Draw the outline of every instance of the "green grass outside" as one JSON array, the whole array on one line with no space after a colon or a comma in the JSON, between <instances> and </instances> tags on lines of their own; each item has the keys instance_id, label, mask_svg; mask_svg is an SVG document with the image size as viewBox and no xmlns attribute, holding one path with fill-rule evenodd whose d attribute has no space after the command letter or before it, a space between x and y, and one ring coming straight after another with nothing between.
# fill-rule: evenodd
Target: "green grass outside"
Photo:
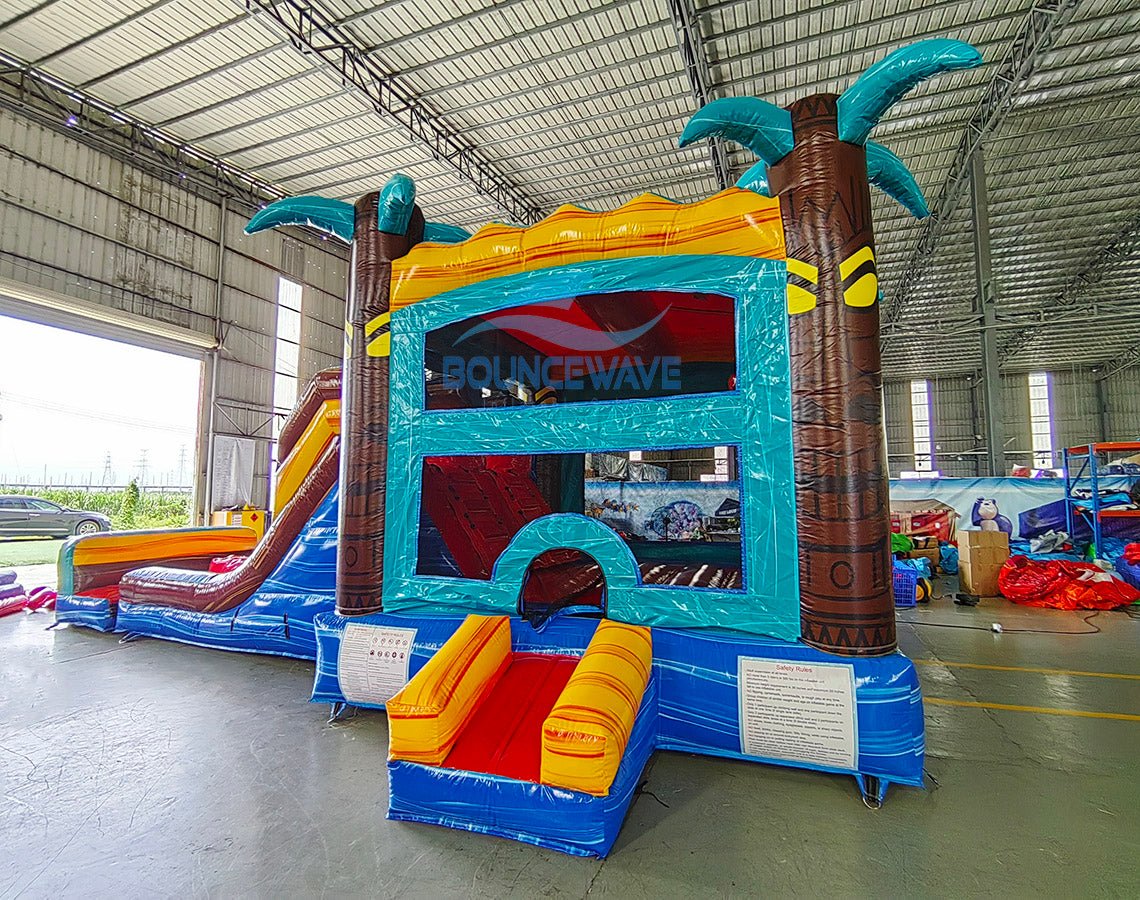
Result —
<instances>
[{"instance_id":1,"label":"green grass outside","mask_svg":"<svg viewBox=\"0 0 1140 900\"><path fill-rule=\"evenodd\" d=\"M185 527L190 523L190 494L149 493L142 491L133 483L125 489L117 491L82 489L43 489L28 491L0 487L0 493L25 493L74 509L100 513L109 517L115 530Z\"/></svg>"},{"instance_id":2,"label":"green grass outside","mask_svg":"<svg viewBox=\"0 0 1140 900\"><path fill-rule=\"evenodd\" d=\"M60 548L64 540L22 539L0 540L0 569L53 563L57 561Z\"/></svg>"}]
</instances>

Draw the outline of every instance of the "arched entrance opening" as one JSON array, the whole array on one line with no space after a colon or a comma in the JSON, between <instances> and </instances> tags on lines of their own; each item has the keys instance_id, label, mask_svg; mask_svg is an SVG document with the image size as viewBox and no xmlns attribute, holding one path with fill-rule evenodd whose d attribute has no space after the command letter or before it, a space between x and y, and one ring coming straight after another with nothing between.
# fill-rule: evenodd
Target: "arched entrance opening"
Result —
<instances>
[{"instance_id":1,"label":"arched entrance opening","mask_svg":"<svg viewBox=\"0 0 1140 900\"><path fill-rule=\"evenodd\" d=\"M533 558L525 572L519 599L519 613L536 627L560 611L572 609L575 613L604 617L606 601L606 581L601 567L591 555L575 548L557 548L543 551Z\"/></svg>"}]
</instances>

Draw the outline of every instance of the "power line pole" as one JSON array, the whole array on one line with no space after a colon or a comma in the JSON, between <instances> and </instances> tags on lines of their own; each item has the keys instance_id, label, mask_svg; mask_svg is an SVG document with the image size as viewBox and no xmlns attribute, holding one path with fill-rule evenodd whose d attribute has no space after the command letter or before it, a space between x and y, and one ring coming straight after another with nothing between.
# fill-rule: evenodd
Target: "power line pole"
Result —
<instances>
[{"instance_id":1,"label":"power line pole","mask_svg":"<svg viewBox=\"0 0 1140 900\"><path fill-rule=\"evenodd\" d=\"M110 451L108 451L105 456L104 468L102 478L101 486L108 487L113 485L113 480L112 457Z\"/></svg>"},{"instance_id":2,"label":"power line pole","mask_svg":"<svg viewBox=\"0 0 1140 900\"><path fill-rule=\"evenodd\" d=\"M148 464L147 459L148 450L143 448L140 452L140 457L138 463L138 483L141 488L146 482Z\"/></svg>"}]
</instances>

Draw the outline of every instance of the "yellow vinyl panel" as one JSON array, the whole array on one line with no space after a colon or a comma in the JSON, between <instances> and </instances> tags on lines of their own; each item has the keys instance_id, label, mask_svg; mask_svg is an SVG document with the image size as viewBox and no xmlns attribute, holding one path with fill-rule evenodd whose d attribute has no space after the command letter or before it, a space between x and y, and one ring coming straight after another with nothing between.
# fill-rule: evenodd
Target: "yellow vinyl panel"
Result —
<instances>
[{"instance_id":1,"label":"yellow vinyl panel","mask_svg":"<svg viewBox=\"0 0 1140 900\"><path fill-rule=\"evenodd\" d=\"M597 260L666 255L726 255L785 259L785 250L779 202L747 190L732 188L693 204L681 204L647 193L612 211L595 212L568 205L526 229L497 224L486 225L466 241L456 244L423 243L392 263L391 311L439 294L491 278Z\"/></svg>"},{"instance_id":2,"label":"yellow vinyl panel","mask_svg":"<svg viewBox=\"0 0 1140 900\"><path fill-rule=\"evenodd\" d=\"M248 551L256 545L257 537L253 530L244 528L208 528L106 533L79 538L75 545L73 560L74 566L136 562L170 558L221 555Z\"/></svg>"},{"instance_id":3,"label":"yellow vinyl panel","mask_svg":"<svg viewBox=\"0 0 1140 900\"><path fill-rule=\"evenodd\" d=\"M412 761L429 765L442 765L465 726L509 664L512 656L509 617L469 615L457 631L407 684L386 704L390 736L389 759Z\"/></svg>"},{"instance_id":4,"label":"yellow vinyl panel","mask_svg":"<svg viewBox=\"0 0 1140 900\"><path fill-rule=\"evenodd\" d=\"M312 418L291 452L278 468L274 498L274 515L278 514L293 497L334 436L340 434L340 400L326 400Z\"/></svg>"},{"instance_id":5,"label":"yellow vinyl panel","mask_svg":"<svg viewBox=\"0 0 1140 900\"><path fill-rule=\"evenodd\" d=\"M626 747L650 676L652 661L652 636L649 628L603 620L554 707L542 726L541 780L545 784L600 796L608 794Z\"/></svg>"}]
</instances>

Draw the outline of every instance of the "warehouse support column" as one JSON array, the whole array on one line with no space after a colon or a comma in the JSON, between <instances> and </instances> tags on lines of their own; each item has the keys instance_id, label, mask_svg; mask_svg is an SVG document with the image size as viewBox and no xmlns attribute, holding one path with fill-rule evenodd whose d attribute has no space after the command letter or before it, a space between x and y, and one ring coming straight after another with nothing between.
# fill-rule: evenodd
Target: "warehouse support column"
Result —
<instances>
[{"instance_id":1,"label":"warehouse support column","mask_svg":"<svg viewBox=\"0 0 1140 900\"><path fill-rule=\"evenodd\" d=\"M1110 440L1109 417L1109 411L1106 386L1106 373L1103 368L1094 380L1095 399L1098 423L1098 442L1106 442Z\"/></svg>"},{"instance_id":2,"label":"warehouse support column","mask_svg":"<svg viewBox=\"0 0 1140 900\"><path fill-rule=\"evenodd\" d=\"M206 454L204 483L202 491L202 524L210 526L213 509L213 489L219 361L222 338L222 315L225 271L225 257L227 252L226 231L228 207L228 197L223 194L219 203L219 219L217 249L218 254L213 309L215 346L209 356L209 386L207 420L207 431L204 448Z\"/></svg>"},{"instance_id":3,"label":"warehouse support column","mask_svg":"<svg viewBox=\"0 0 1140 900\"><path fill-rule=\"evenodd\" d=\"M989 475L999 477L1005 474L1004 436L1000 366L997 343L996 316L996 292L992 272L986 179L983 147L978 146L971 158L970 179L972 220L974 235L977 303L981 321L982 363L981 375L984 406Z\"/></svg>"}]
</instances>

